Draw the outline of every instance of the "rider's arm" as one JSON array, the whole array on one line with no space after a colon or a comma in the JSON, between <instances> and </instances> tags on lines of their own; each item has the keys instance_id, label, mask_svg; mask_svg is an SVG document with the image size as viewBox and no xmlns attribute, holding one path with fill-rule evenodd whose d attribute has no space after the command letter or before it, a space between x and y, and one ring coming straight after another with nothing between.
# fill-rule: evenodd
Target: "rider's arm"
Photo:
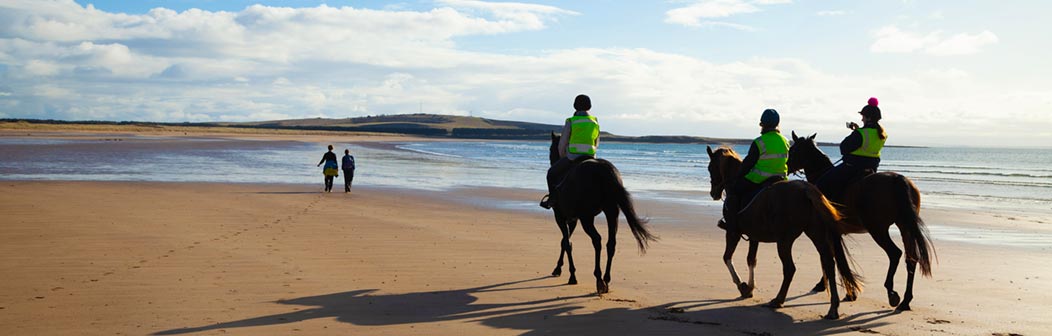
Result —
<instances>
[{"instance_id":1,"label":"rider's arm","mask_svg":"<svg viewBox=\"0 0 1052 336\"><path fill-rule=\"evenodd\" d=\"M571 124L569 120L567 120L563 127L559 143L559 147L558 147L560 158L566 157L568 152L567 150L569 143L570 136L571 130Z\"/></svg>"},{"instance_id":2,"label":"rider's arm","mask_svg":"<svg viewBox=\"0 0 1052 336\"><path fill-rule=\"evenodd\" d=\"M760 154L758 148L754 140L751 145L748 153L744 160L738 174L738 179L744 178L744 176L748 174L748 172L752 170L758 160Z\"/></svg>"},{"instance_id":3,"label":"rider's arm","mask_svg":"<svg viewBox=\"0 0 1052 336\"><path fill-rule=\"evenodd\" d=\"M863 140L860 132L852 131L840 144L840 151L842 155L847 155L854 151L858 149L862 146Z\"/></svg>"}]
</instances>

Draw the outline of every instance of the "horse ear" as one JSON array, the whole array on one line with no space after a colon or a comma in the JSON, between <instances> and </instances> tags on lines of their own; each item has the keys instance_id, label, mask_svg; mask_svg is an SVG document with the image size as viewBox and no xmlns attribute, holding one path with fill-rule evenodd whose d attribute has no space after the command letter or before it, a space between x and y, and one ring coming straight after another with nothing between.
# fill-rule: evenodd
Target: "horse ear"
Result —
<instances>
[{"instance_id":1,"label":"horse ear","mask_svg":"<svg viewBox=\"0 0 1052 336\"><path fill-rule=\"evenodd\" d=\"M711 148L711 146L706 146L707 152L710 157L712 157L713 156L713 152Z\"/></svg>"},{"instance_id":2,"label":"horse ear","mask_svg":"<svg viewBox=\"0 0 1052 336\"><path fill-rule=\"evenodd\" d=\"M795 132L795 130L791 132L793 142L795 142L799 139Z\"/></svg>"},{"instance_id":3,"label":"horse ear","mask_svg":"<svg viewBox=\"0 0 1052 336\"><path fill-rule=\"evenodd\" d=\"M554 131L550 132L551 139L553 139L553 141L556 137L556 135Z\"/></svg>"},{"instance_id":4,"label":"horse ear","mask_svg":"<svg viewBox=\"0 0 1052 336\"><path fill-rule=\"evenodd\" d=\"M816 138L817 134L818 133L816 133L812 134L809 138L809 140L814 140Z\"/></svg>"}]
</instances>

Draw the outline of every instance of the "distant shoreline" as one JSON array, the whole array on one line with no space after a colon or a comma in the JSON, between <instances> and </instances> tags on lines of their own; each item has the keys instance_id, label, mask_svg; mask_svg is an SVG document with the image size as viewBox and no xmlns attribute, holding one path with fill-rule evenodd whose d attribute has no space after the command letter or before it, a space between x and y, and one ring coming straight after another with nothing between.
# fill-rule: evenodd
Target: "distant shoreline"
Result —
<instances>
[{"instance_id":1,"label":"distant shoreline","mask_svg":"<svg viewBox=\"0 0 1052 336\"><path fill-rule=\"evenodd\" d=\"M451 128L447 133L435 128L409 127L403 123L399 127L349 126L305 125L287 125L277 122L235 123L146 122L134 121L73 121L46 119L0 119L0 130L95 132L123 132L176 134L180 133L189 134L288 135L305 135L404 136L425 139L500 140L548 140L551 132L558 132L561 126L533 124L527 128L509 128L503 127L481 128L475 127ZM603 133L602 138L603 142L693 144L724 145L749 145L753 139L736 139L673 135L626 136L607 133ZM926 148L926 146L889 146L895 148ZM836 146L836 143L819 143L825 146Z\"/></svg>"}]
</instances>

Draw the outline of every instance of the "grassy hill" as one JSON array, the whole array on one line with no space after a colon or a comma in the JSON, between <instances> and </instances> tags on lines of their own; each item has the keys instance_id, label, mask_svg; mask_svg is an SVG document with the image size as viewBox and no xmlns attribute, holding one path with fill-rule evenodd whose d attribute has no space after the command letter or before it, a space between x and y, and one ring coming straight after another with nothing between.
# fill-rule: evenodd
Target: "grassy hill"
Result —
<instances>
[{"instance_id":1,"label":"grassy hill","mask_svg":"<svg viewBox=\"0 0 1052 336\"><path fill-rule=\"evenodd\" d=\"M404 114L400 115L384 115L337 119L317 118L250 122L178 123L137 122L39 120L23 119L0 119L0 122L24 124L78 125L107 125L149 127L207 127L228 129L283 130L388 133L432 137L475 139L542 140L548 140L551 132L561 133L562 124L545 124L499 120L475 117L428 114ZM726 139L686 136L645 136L637 137L616 135L603 132L602 141L665 143L689 143L734 144L747 143L751 140L737 139Z\"/></svg>"}]
</instances>

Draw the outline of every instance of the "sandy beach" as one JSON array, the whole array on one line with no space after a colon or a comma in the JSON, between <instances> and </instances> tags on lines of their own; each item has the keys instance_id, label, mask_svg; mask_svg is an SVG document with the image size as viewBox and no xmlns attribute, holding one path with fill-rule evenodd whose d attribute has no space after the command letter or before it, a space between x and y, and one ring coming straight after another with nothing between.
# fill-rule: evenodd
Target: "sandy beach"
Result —
<instances>
[{"instance_id":1,"label":"sandy beach","mask_svg":"<svg viewBox=\"0 0 1052 336\"><path fill-rule=\"evenodd\" d=\"M897 313L887 306L882 285L887 259L868 237L857 235L849 246L869 285L858 302L842 304L840 321L821 320L827 306L826 293L807 293L819 275L816 255L805 240L796 244L797 275L785 307L777 311L759 306L774 296L782 274L773 246L761 246L755 298L739 300L720 258L724 241L710 214L644 201L636 207L655 218L679 218L678 224L651 223L660 238L644 256L638 253L623 222L610 294L595 296L591 245L582 231L573 236L580 285L565 285L567 277L550 278L558 251L558 232L548 214L530 209L500 209L464 199L499 199L528 202L537 196L520 190L457 190L441 193L359 187L351 193L318 193L319 186L296 185L99 182L4 182L0 186L0 266L4 271L0 300L0 332L13 335L148 334L368 334L372 335L653 334L798 335L857 333L892 335L943 334L949 335L1040 334L1052 328L1048 316L1052 290L1045 248L1009 248L935 240L939 259L933 279L917 278L913 311ZM958 221L962 223L1010 220L989 215L924 212L928 222ZM901 269L895 286L902 292L905 277ZM739 272L745 272L743 252L738 254Z\"/></svg>"}]
</instances>

